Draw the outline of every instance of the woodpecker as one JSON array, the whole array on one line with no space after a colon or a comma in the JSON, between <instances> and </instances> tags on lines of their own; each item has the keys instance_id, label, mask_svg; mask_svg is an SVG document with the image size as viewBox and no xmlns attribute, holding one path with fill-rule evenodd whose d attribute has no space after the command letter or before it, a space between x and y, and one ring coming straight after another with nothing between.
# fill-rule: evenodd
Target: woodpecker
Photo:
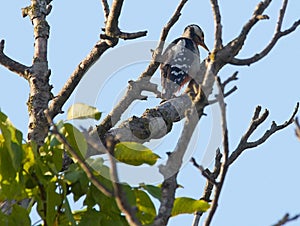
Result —
<instances>
[{"instance_id":1,"label":"woodpecker","mask_svg":"<svg viewBox=\"0 0 300 226\"><path fill-rule=\"evenodd\" d=\"M161 72L162 94L162 98L168 100L175 96L174 94L179 91L182 86L183 86L193 78L200 69L200 55L198 45L202 46L205 49L209 52L209 50L204 41L204 33L198 25L193 24L187 26L184 30L182 36L174 40L165 50L162 56L162 61L160 67Z\"/></svg>"}]
</instances>

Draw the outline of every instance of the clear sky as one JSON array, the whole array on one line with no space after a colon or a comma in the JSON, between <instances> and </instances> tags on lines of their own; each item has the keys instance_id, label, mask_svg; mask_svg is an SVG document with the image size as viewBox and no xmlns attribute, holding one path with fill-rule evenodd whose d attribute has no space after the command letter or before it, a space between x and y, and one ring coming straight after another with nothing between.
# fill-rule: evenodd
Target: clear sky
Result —
<instances>
[{"instance_id":1,"label":"clear sky","mask_svg":"<svg viewBox=\"0 0 300 226\"><path fill-rule=\"evenodd\" d=\"M300 212L300 184L299 175L300 143L294 135L294 124L286 129L275 134L265 143L259 147L245 152L230 169L221 195L219 207L212 225L249 226L275 224L287 211L292 215ZM299 74L300 29L281 39L269 55L259 62L247 67L226 66L220 73L221 78L225 79L235 71L239 71L239 80L229 86L237 85L238 90L226 99L230 148L234 150L242 135L247 129L255 108L258 104L269 110L270 114L267 120L255 133L251 140L259 138L270 125L274 119L279 125L289 118L299 98L300 72ZM111 62L107 67L114 66L103 82L99 77L103 69L99 61L89 72L84 82L63 109L66 111L73 101L84 100L97 107L106 114L110 112L112 106L117 101L125 87L128 80L137 78L144 69L151 56L150 47L154 48L163 27L173 13L178 1L166 1L154 0L150 1L130 0L125 2L120 21L120 28L125 31L149 30L147 37L132 41L120 41L118 46L106 53L106 60L114 54L122 53L124 57L119 63L120 57L112 59L119 62ZM97 41L103 24L103 15L100 1L91 1L87 2L66 0L52 2L53 8L48 20L51 27L49 42L49 66L52 71L51 82L54 86L53 93L57 93L79 62L86 56ZM27 65L31 65L33 50L33 30L30 20L21 16L21 8L26 6L30 1L5 1L0 8L0 39L6 39L5 54ZM29 87L25 80L0 67L0 109L9 116L14 125L26 134L28 117L26 102L28 98ZM199 24L204 31L207 46L212 50L214 33L212 13L209 0L190 0L184 8L180 20L171 30L167 40L171 41L181 35L184 27L192 23ZM251 16L258 1L245 1L233 0L220 4L223 29L223 40L225 44L237 36L243 26ZM259 22L252 31L239 57L249 57L258 52L271 40L282 1L273 1L265 13L269 15L270 19ZM189 155L201 162L204 154L213 150L208 150L208 143L219 143L211 126L218 120L213 114L213 110L207 109L206 112L208 116L201 120ZM179 183L185 187L178 189L177 196L201 197L205 180L191 164L186 162L179 176ZM168 135L167 141L157 141L147 144L165 159L165 151L173 149L182 125L178 122L173 133ZM287 28L296 20L300 18L300 1L290 0L283 26ZM139 115L146 109L160 102L152 96L149 103L134 103L124 117L134 114ZM191 225L193 215L183 215L170 220L171 226ZM130 58L133 53L144 53L139 59ZM156 73L152 81L159 81L159 73ZM202 59L208 55L205 51L200 50ZM89 92L90 89L98 89L96 93ZM288 225L299 225L299 221ZM132 50L124 53L123 48Z\"/></svg>"}]
</instances>

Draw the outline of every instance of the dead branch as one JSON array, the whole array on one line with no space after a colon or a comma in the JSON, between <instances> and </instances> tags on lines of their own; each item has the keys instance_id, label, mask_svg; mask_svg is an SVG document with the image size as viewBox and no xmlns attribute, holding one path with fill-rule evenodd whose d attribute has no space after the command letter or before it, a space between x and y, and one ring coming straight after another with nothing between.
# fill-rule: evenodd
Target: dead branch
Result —
<instances>
[{"instance_id":1,"label":"dead branch","mask_svg":"<svg viewBox=\"0 0 300 226\"><path fill-rule=\"evenodd\" d=\"M16 61L15 61L4 54L4 49L5 41L3 40L1 40L0 45L0 64L5 67L9 70L13 72L26 79L27 81L28 77L28 73L26 72L31 68L29 67L24 65Z\"/></svg>"},{"instance_id":2,"label":"dead branch","mask_svg":"<svg viewBox=\"0 0 300 226\"><path fill-rule=\"evenodd\" d=\"M268 116L268 112L267 110L261 115L259 115L261 108L260 106L257 107L253 116L252 120L248 129L241 139L240 142L235 150L231 154L229 158L228 163L230 166L238 157L238 156L242 154L244 150L252 148L257 146L263 143L272 135L276 132L285 128L291 124L293 123L294 119L295 116L298 111L299 107L299 103L297 103L297 104L294 111L289 119L282 124L278 125L273 121L271 126L270 129L265 132L260 138L255 141L251 142L248 141L249 137L251 136L258 126L262 124Z\"/></svg>"},{"instance_id":3,"label":"dead branch","mask_svg":"<svg viewBox=\"0 0 300 226\"><path fill-rule=\"evenodd\" d=\"M283 21L287 6L288 0L283 0L282 7L280 10L276 28L275 27L275 32L269 44L259 53L258 53L251 57L246 59L240 59L234 58L228 63L235 65L248 65L248 66L260 60L268 54L273 48L279 39L286 35L287 35L296 30L296 29L300 24L300 20L295 21L293 25L289 28L283 31L281 31Z\"/></svg>"}]
</instances>

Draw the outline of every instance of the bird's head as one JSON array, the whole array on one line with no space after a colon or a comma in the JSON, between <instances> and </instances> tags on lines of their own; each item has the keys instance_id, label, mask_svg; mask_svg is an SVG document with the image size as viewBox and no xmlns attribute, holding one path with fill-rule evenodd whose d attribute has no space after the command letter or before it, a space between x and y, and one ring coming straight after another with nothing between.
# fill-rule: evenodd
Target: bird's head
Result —
<instances>
[{"instance_id":1,"label":"bird's head","mask_svg":"<svg viewBox=\"0 0 300 226\"><path fill-rule=\"evenodd\" d=\"M189 38L193 40L196 44L201 46L209 52L209 50L204 41L204 34L202 30L199 26L195 24L190 24L192 25L188 25L184 30L184 32L182 36L183 37Z\"/></svg>"}]
</instances>

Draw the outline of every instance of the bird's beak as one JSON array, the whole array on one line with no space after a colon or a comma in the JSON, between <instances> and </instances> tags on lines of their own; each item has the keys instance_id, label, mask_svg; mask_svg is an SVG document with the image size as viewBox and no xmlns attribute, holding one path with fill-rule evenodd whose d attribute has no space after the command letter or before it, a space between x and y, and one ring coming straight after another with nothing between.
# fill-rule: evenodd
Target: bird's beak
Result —
<instances>
[{"instance_id":1,"label":"bird's beak","mask_svg":"<svg viewBox=\"0 0 300 226\"><path fill-rule=\"evenodd\" d=\"M208 48L204 42L200 42L199 45L203 47L203 48L209 52L210 52Z\"/></svg>"}]
</instances>

